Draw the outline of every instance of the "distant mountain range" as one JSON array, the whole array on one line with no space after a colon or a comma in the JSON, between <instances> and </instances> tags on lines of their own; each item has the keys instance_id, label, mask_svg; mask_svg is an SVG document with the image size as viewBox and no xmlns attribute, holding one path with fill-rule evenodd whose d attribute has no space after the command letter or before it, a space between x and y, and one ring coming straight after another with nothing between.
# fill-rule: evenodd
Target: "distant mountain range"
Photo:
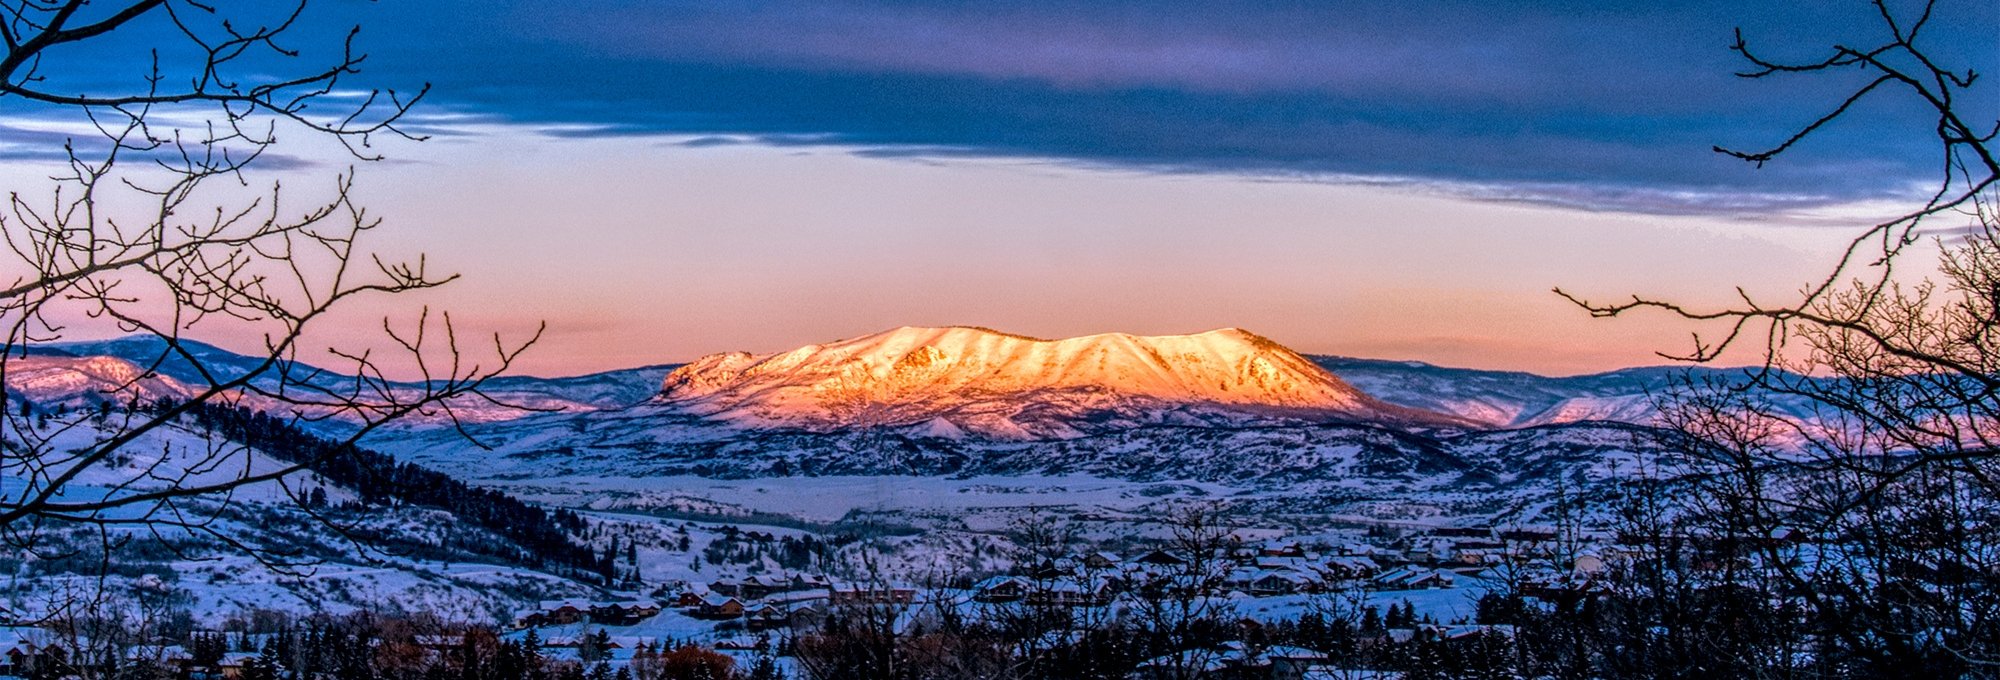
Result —
<instances>
[{"instance_id":1,"label":"distant mountain range","mask_svg":"<svg viewBox=\"0 0 2000 680\"><path fill-rule=\"evenodd\" d=\"M56 343L35 347L29 356L9 363L29 372L10 373L5 384L8 392L38 403L76 405L102 400L121 389L134 376L146 374L141 384L141 398L184 397L213 380L226 383L258 370L265 359L240 354L193 340L179 340L180 347L202 364L200 368L157 336L130 336L111 340ZM461 419L478 422L515 419L543 410L575 412L620 408L645 401L659 392L661 381L676 365L660 365L565 377L499 376L488 381L485 392L504 404L533 407L535 412L474 399L461 400L454 405ZM337 391L352 385L351 375L299 362L287 362L265 369L250 384L274 392L282 382L313 384ZM437 417L414 416L407 425L420 427L441 422ZM391 389L416 390L423 386L417 381L391 383ZM251 399L250 406L259 408L259 400ZM321 426L339 427L336 421Z\"/></svg>"},{"instance_id":2,"label":"distant mountain range","mask_svg":"<svg viewBox=\"0 0 2000 680\"><path fill-rule=\"evenodd\" d=\"M683 364L662 364L565 377L501 376L488 382L488 391L506 401L579 412L622 409L648 403L678 404L680 411L746 426L827 430L850 426L911 426L940 436L959 432L1013 439L1055 438L1145 424L1214 425L1336 420L1437 427L1513 428L1586 421L1650 424L1656 416L1653 397L1690 376L1736 381L1742 370L1701 367L1641 367L1573 377L1444 367L1419 362L1301 355L1250 332L1230 328L1195 335L1152 337L1110 334L1050 342L975 328L904 328L767 356L725 352ZM156 337L134 336L112 340L64 343L37 348L32 387L11 375L7 387L40 401L82 400L136 374L104 362L78 362L68 371L59 357L103 357L156 368L145 384L148 394L168 395L205 382L201 373ZM220 381L239 377L262 361L201 343L182 341ZM290 374L331 383L345 379L341 373L295 363ZM532 414L489 407L479 420L501 421Z\"/></svg>"},{"instance_id":3,"label":"distant mountain range","mask_svg":"<svg viewBox=\"0 0 2000 680\"><path fill-rule=\"evenodd\" d=\"M718 354L683 365L660 365L563 378L505 377L487 385L500 399L557 409L538 413L471 404L466 429L486 450L467 443L459 429L420 419L370 435L369 446L468 481L517 486L528 479L637 480L688 475L723 479L830 475L955 477L1077 475L1142 482L1189 480L1268 492L1291 489L1328 498L1420 498L1488 513L1547 495L1561 480L1577 489L1632 473L1662 451L1653 396L1686 376L1727 380L1741 372L1702 368L1637 368L1572 378L1440 367L1422 363L1304 356L1248 331L1227 329L1192 335L1149 337L1113 334L1047 341L974 328L902 328L771 355ZM158 361L163 345L155 338L65 344L36 356L32 371L9 372L8 391L41 403L88 400L158 362L157 374L141 381L150 394L199 386L201 376L181 360ZM189 345L213 370L244 372L256 362L207 345Z\"/></svg>"}]
</instances>

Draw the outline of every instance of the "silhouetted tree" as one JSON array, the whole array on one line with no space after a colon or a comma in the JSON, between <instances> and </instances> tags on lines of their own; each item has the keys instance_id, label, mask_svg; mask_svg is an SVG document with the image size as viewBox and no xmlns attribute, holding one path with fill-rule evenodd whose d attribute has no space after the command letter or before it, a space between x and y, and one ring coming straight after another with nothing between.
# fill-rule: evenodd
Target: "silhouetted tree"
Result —
<instances>
[{"instance_id":1,"label":"silhouetted tree","mask_svg":"<svg viewBox=\"0 0 2000 680\"><path fill-rule=\"evenodd\" d=\"M1679 454L1667 472L1667 506L1627 515L1643 553L1620 574L1603 612L1610 620L1597 647L1613 676L1649 676L1662 668L1701 668L1737 676L1954 677L1993 672L2000 658L2000 449L2000 221L1993 210L2000 165L1990 145L1999 132L1990 91L1976 89L1979 73L1940 62L1926 38L1941 30L1987 31L1991 27L1941 25L1934 1L1906 9L1874 2L1885 38L1871 47L1834 46L1823 59L1793 63L1766 58L1739 34L1733 49L1750 65L1743 77L1770 78L1829 73L1865 74L1865 81L1769 150L1716 150L1752 163L1779 162L1868 99L1904 95L1924 108L1917 130L1937 143L1942 176L1926 200L1904 214L1860 231L1825 277L1789 300L1774 302L1742 296L1740 306L1707 309L1642 296L1617 304L1578 303L1600 317L1654 310L1725 328L1720 336L1700 335L1684 359L1710 362L1735 346L1758 342L1764 365L1735 381L1689 381L1663 398L1669 445Z\"/></svg>"},{"instance_id":2,"label":"silhouetted tree","mask_svg":"<svg viewBox=\"0 0 2000 680\"><path fill-rule=\"evenodd\" d=\"M61 144L66 157L47 188L12 188L0 227L11 262L0 282L0 385L33 362L59 360L42 348L77 334L132 332L157 343L132 376L72 398L95 406L89 432L72 420L37 429L14 409L0 409L0 464L13 482L0 497L0 540L11 550L34 550L40 530L52 522L141 525L214 535L220 523L212 520L239 486L284 478L308 467L305 461L275 468L250 466L243 447L217 442L124 471L119 463L145 459L129 449L205 404L244 403L292 418L340 418L352 422L350 442L395 419L425 411L449 417L455 403L480 398L483 381L508 366L529 342L509 347L494 338L495 360L475 362L464 356L449 317L422 314L411 324L383 324L396 353L333 350L350 375L336 378L295 361L302 342L313 342L328 315L360 299L429 289L454 278L431 273L421 257L405 262L371 248L369 236L382 222L354 200L351 173L329 180L330 198L308 204L258 173L262 158L293 132L339 141L360 161L376 159L371 142L405 135L399 125L424 92L367 91L351 100L363 62L352 30L330 50L302 49L304 2L210 4L193 0L4 0L0 6L0 102L15 114L54 117L90 132ZM122 85L55 71L94 51L151 56ZM252 362L217 359L184 338L224 332L264 340ZM169 390L159 371L197 377L174 407L156 410L133 407ZM106 493L72 493L77 482L105 472L133 480ZM420 380L394 383L386 375L408 370ZM216 501L198 507L184 501L192 497Z\"/></svg>"}]
</instances>

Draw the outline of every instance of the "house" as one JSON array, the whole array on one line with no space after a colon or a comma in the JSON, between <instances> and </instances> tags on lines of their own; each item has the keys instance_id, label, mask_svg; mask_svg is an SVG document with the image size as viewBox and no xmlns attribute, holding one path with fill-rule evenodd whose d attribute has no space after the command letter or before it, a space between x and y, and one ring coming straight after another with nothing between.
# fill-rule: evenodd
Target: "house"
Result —
<instances>
[{"instance_id":1,"label":"house","mask_svg":"<svg viewBox=\"0 0 2000 680\"><path fill-rule=\"evenodd\" d=\"M789 586L789 590L797 591L802 590L806 590L826 587L828 583L824 578L816 576L809 576L802 574L794 574L790 579Z\"/></svg>"},{"instance_id":2,"label":"house","mask_svg":"<svg viewBox=\"0 0 2000 680\"><path fill-rule=\"evenodd\" d=\"M516 611L514 622L514 628L531 628L549 625L545 612L538 609L525 609Z\"/></svg>"},{"instance_id":3,"label":"house","mask_svg":"<svg viewBox=\"0 0 2000 680\"><path fill-rule=\"evenodd\" d=\"M62 647L53 643L40 644L13 634L9 631L0 630L0 676L32 676L40 669L54 665L59 666L67 662L68 655Z\"/></svg>"},{"instance_id":4,"label":"house","mask_svg":"<svg viewBox=\"0 0 2000 680\"><path fill-rule=\"evenodd\" d=\"M772 604L767 604L746 609L744 615L747 629L753 631L760 631L787 627L790 623L790 613L785 607Z\"/></svg>"},{"instance_id":5,"label":"house","mask_svg":"<svg viewBox=\"0 0 2000 680\"><path fill-rule=\"evenodd\" d=\"M747 599L758 599L786 589L789 582L753 575L739 581L737 596Z\"/></svg>"},{"instance_id":6,"label":"house","mask_svg":"<svg viewBox=\"0 0 2000 680\"><path fill-rule=\"evenodd\" d=\"M607 625L633 625L658 614L662 610L657 603L644 601L628 601L622 602L593 603L588 613L592 622Z\"/></svg>"},{"instance_id":7,"label":"house","mask_svg":"<svg viewBox=\"0 0 2000 680\"><path fill-rule=\"evenodd\" d=\"M1298 572L1285 570L1263 572L1249 583L1249 593L1260 597L1293 594L1308 589L1313 583L1312 579Z\"/></svg>"},{"instance_id":8,"label":"house","mask_svg":"<svg viewBox=\"0 0 2000 680\"><path fill-rule=\"evenodd\" d=\"M1470 549L1462 548L1455 551L1452 561L1464 565L1476 566L1502 563L1507 556L1505 550L1495 549Z\"/></svg>"},{"instance_id":9,"label":"house","mask_svg":"<svg viewBox=\"0 0 2000 680\"><path fill-rule=\"evenodd\" d=\"M1187 565L1187 560L1162 550L1154 550L1135 559L1135 563L1159 566L1183 567Z\"/></svg>"},{"instance_id":10,"label":"house","mask_svg":"<svg viewBox=\"0 0 2000 680\"><path fill-rule=\"evenodd\" d=\"M1257 569L1248 567L1238 567L1230 571L1226 576L1223 583L1223 589L1243 592L1247 593L1251 583L1266 572Z\"/></svg>"},{"instance_id":11,"label":"house","mask_svg":"<svg viewBox=\"0 0 2000 680\"><path fill-rule=\"evenodd\" d=\"M808 628L820 626L827 618L828 608L824 602L815 600L804 604L791 607L788 613L788 623L795 628Z\"/></svg>"},{"instance_id":12,"label":"house","mask_svg":"<svg viewBox=\"0 0 2000 680\"><path fill-rule=\"evenodd\" d=\"M1019 577L1007 576L995 576L974 585L972 599L977 602L990 603L1004 603L1018 601L1024 598L1030 590L1029 584Z\"/></svg>"},{"instance_id":13,"label":"house","mask_svg":"<svg viewBox=\"0 0 2000 680\"><path fill-rule=\"evenodd\" d=\"M711 593L706 587L695 586L681 591L672 601L672 605L682 609L699 606Z\"/></svg>"},{"instance_id":14,"label":"house","mask_svg":"<svg viewBox=\"0 0 2000 680\"><path fill-rule=\"evenodd\" d=\"M581 622L588 613L589 603L576 600L563 600L559 601L543 601L540 605L543 622L548 625L563 625Z\"/></svg>"},{"instance_id":15,"label":"house","mask_svg":"<svg viewBox=\"0 0 2000 680\"><path fill-rule=\"evenodd\" d=\"M245 670L256 660L260 657L260 653L250 652L235 652L226 654L217 662L216 669L218 676L224 680L233 680L243 677Z\"/></svg>"},{"instance_id":16,"label":"house","mask_svg":"<svg viewBox=\"0 0 2000 680\"><path fill-rule=\"evenodd\" d=\"M1318 569L1330 580L1344 580L1370 578L1381 572L1381 567L1372 559L1360 556L1340 556L1327 559Z\"/></svg>"},{"instance_id":17,"label":"house","mask_svg":"<svg viewBox=\"0 0 2000 680\"><path fill-rule=\"evenodd\" d=\"M1091 569L1113 569L1118 567L1122 561L1121 557L1114 553L1100 551L1091 553L1083 557L1081 561L1084 566Z\"/></svg>"},{"instance_id":18,"label":"house","mask_svg":"<svg viewBox=\"0 0 2000 680\"><path fill-rule=\"evenodd\" d=\"M1031 577L1037 579L1053 579L1072 575L1075 571L1074 564L1067 560L1044 559L1030 567L1026 573Z\"/></svg>"},{"instance_id":19,"label":"house","mask_svg":"<svg viewBox=\"0 0 2000 680\"><path fill-rule=\"evenodd\" d=\"M1372 556L1380 554L1382 550L1374 545L1358 542L1348 542L1333 547L1329 554L1336 556Z\"/></svg>"},{"instance_id":20,"label":"house","mask_svg":"<svg viewBox=\"0 0 2000 680\"><path fill-rule=\"evenodd\" d=\"M742 617L745 612L745 605L737 598L711 595L692 611L688 612L693 617L711 619L734 619Z\"/></svg>"}]
</instances>

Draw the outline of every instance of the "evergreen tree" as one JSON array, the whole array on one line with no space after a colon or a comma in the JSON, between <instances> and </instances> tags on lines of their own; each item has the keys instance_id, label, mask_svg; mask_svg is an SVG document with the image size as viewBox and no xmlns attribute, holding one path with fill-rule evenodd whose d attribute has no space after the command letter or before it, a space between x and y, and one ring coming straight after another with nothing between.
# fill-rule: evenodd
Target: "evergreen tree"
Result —
<instances>
[{"instance_id":1,"label":"evergreen tree","mask_svg":"<svg viewBox=\"0 0 2000 680\"><path fill-rule=\"evenodd\" d=\"M768 653L759 654L750 670L746 680L783 680L784 676L777 666L776 662L772 655Z\"/></svg>"},{"instance_id":2,"label":"evergreen tree","mask_svg":"<svg viewBox=\"0 0 2000 680\"><path fill-rule=\"evenodd\" d=\"M584 635L579 642L578 657L586 663L599 662L609 657L611 641L607 631L600 627L596 632Z\"/></svg>"},{"instance_id":3,"label":"evergreen tree","mask_svg":"<svg viewBox=\"0 0 2000 680\"><path fill-rule=\"evenodd\" d=\"M205 633L199 633L189 642L188 649L191 663L196 666L211 669L217 669L228 651L226 641L221 634Z\"/></svg>"},{"instance_id":4,"label":"evergreen tree","mask_svg":"<svg viewBox=\"0 0 2000 680\"><path fill-rule=\"evenodd\" d=\"M279 680L282 666L273 654L268 644L263 654L246 661L238 677L242 680Z\"/></svg>"}]
</instances>

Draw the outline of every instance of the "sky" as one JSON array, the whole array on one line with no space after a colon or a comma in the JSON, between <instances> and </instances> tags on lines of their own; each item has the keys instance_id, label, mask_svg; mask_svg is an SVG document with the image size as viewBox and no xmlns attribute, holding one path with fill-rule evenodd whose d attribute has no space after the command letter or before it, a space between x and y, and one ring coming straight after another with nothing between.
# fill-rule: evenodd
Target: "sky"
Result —
<instances>
[{"instance_id":1,"label":"sky","mask_svg":"<svg viewBox=\"0 0 2000 680\"><path fill-rule=\"evenodd\" d=\"M1654 352L1684 350L1691 326L1667 319L1594 320L1550 292L1556 285L1604 300L1639 293L1724 303L1739 287L1774 300L1814 279L1852 229L1893 210L1936 179L1935 145L1913 97L1873 97L1807 143L1760 169L1710 150L1769 147L1840 100L1859 73L1744 80L1731 46L1736 29L1770 58L1814 60L1832 44L1879 43L1883 29L1867 3L1009 2L336 1L311 4L286 46L323 59L353 25L369 60L345 86L432 88L412 126L427 142L382 142L387 161L357 164L360 197L388 222L379 245L464 274L444 291L357 310L350 325L422 303L453 310L461 325L520 333L545 319L551 331L520 366L529 373L565 374L683 360L722 350L777 351L905 325L975 324L1044 338L1113 331L1152 334L1244 327L1302 351L1566 374L1661 362ZM58 140L77 129L66 113L0 98L0 180L32 190ZM165 32L154 23L51 61L52 85L96 92L127 88ZM1924 43L1946 62L1990 72L1999 60L1992 3L1942 1ZM356 161L307 134L273 154L267 173L308 189ZM1966 105L1990 117L2000 97L1985 86ZM283 73L286 61L245 59L245 74ZM224 3L223 11L254 13L270 3Z\"/></svg>"}]
</instances>

